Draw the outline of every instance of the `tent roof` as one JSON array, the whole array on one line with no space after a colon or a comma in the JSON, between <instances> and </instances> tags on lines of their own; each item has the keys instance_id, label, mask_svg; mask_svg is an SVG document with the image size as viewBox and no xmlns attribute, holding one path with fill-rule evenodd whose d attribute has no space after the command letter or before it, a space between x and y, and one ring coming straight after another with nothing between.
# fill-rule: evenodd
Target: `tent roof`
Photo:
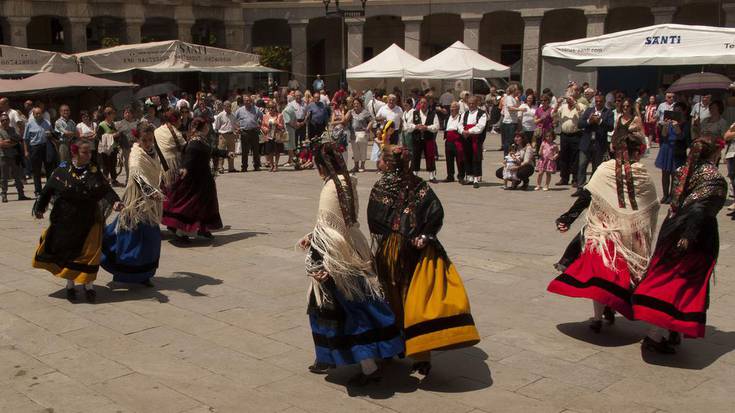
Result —
<instances>
[{"instance_id":1,"label":"tent roof","mask_svg":"<svg viewBox=\"0 0 735 413\"><path fill-rule=\"evenodd\" d=\"M61 73L79 70L74 56L55 52L4 45L0 45L0 75L24 75L45 72L52 72Z\"/></svg>"},{"instance_id":2,"label":"tent roof","mask_svg":"<svg viewBox=\"0 0 735 413\"><path fill-rule=\"evenodd\" d=\"M457 41L446 49L414 68L410 70L407 77L415 78L436 79L461 79L478 78L507 77L510 72L510 68L485 57L479 53L471 49L462 42Z\"/></svg>"},{"instance_id":3,"label":"tent roof","mask_svg":"<svg viewBox=\"0 0 735 413\"><path fill-rule=\"evenodd\" d=\"M255 54L188 43L177 40L124 45L81 53L74 55L79 59L82 72L90 74L119 73L135 70L142 70L156 72L277 72L280 71L260 65L259 56Z\"/></svg>"},{"instance_id":4,"label":"tent roof","mask_svg":"<svg viewBox=\"0 0 735 413\"><path fill-rule=\"evenodd\" d=\"M371 59L361 64L348 69L347 72L347 78L403 78L409 68L414 68L423 62L410 54L394 43L382 52Z\"/></svg>"},{"instance_id":5,"label":"tent roof","mask_svg":"<svg viewBox=\"0 0 735 413\"><path fill-rule=\"evenodd\" d=\"M735 64L735 46L728 48L729 41L735 37L735 29L717 27L668 24L663 24L618 32L595 37L548 44L543 48L542 55L548 57L582 61L578 66L587 67L656 65L711 64Z\"/></svg>"},{"instance_id":6,"label":"tent roof","mask_svg":"<svg viewBox=\"0 0 735 413\"><path fill-rule=\"evenodd\" d=\"M15 80L0 80L0 95L16 95L21 94L25 95L45 93L53 93L88 90L95 89L113 89L132 88L136 86L135 84L119 82L100 78L76 72L72 72L63 74L57 73L40 73L23 79Z\"/></svg>"}]
</instances>

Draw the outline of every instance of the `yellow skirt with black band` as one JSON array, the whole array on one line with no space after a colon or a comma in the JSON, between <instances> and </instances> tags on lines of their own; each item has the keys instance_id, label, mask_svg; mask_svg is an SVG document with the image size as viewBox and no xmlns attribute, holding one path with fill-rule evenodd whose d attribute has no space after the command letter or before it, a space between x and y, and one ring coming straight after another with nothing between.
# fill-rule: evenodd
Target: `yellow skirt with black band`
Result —
<instances>
[{"instance_id":1,"label":"yellow skirt with black band","mask_svg":"<svg viewBox=\"0 0 735 413\"><path fill-rule=\"evenodd\" d=\"M469 300L458 272L452 263L432 245L428 245L424 250L414 273L404 301L404 334L406 342L406 355L438 350L445 350L472 346L479 342L480 338L470 311Z\"/></svg>"},{"instance_id":2,"label":"yellow skirt with black band","mask_svg":"<svg viewBox=\"0 0 735 413\"><path fill-rule=\"evenodd\" d=\"M40 258L40 255L43 251L48 229L46 229L42 235L32 263L34 268L44 269L58 277L73 281L78 284L90 283L96 279L101 257L101 250L103 227L102 223L95 223L87 236L83 246L81 254L72 261L63 263L45 261Z\"/></svg>"}]
</instances>

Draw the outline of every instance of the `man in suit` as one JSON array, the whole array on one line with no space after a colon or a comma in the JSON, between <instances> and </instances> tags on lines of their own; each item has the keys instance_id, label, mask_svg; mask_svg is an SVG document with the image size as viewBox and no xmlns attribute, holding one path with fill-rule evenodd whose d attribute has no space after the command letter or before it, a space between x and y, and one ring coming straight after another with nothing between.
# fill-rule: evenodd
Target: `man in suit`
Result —
<instances>
[{"instance_id":1,"label":"man in suit","mask_svg":"<svg viewBox=\"0 0 735 413\"><path fill-rule=\"evenodd\" d=\"M579 146L579 165L577 177L578 189L572 196L579 196L582 192L586 179L587 168L591 161L593 173L601 163L609 145L607 140L608 134L614 127L613 112L605 106L605 97L598 93L594 97L594 105L586 109L579 121L579 129L583 131Z\"/></svg>"}]
</instances>

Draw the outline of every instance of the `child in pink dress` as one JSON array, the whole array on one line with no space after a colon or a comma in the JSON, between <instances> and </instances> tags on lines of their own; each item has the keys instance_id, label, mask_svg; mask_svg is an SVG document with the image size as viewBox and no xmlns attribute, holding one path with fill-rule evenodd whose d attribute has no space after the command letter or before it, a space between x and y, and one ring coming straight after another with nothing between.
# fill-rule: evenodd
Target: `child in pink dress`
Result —
<instances>
[{"instance_id":1,"label":"child in pink dress","mask_svg":"<svg viewBox=\"0 0 735 413\"><path fill-rule=\"evenodd\" d=\"M540 158L536 165L536 171L538 175L537 182L536 191L541 190L542 179L545 174L546 180L543 190L548 191L551 178L551 175L557 171L557 167L556 162L559 156L559 148L555 141L555 135L553 130L547 130L544 135L544 139L541 145L539 153Z\"/></svg>"}]
</instances>

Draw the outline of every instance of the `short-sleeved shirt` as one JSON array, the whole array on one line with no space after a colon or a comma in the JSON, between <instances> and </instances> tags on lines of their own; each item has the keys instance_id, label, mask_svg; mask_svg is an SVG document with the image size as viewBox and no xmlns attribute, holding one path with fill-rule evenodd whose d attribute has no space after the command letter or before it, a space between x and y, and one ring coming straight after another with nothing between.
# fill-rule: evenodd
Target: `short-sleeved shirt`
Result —
<instances>
[{"instance_id":1,"label":"short-sleeved shirt","mask_svg":"<svg viewBox=\"0 0 735 413\"><path fill-rule=\"evenodd\" d=\"M353 131L366 131L367 127L372 119L371 113L363 108L363 110L359 113L357 113L353 110L351 113L351 126Z\"/></svg>"},{"instance_id":2,"label":"short-sleeved shirt","mask_svg":"<svg viewBox=\"0 0 735 413\"><path fill-rule=\"evenodd\" d=\"M503 98L504 100L503 113L503 123L509 124L513 124L518 123L518 112L510 111L509 108L517 106L518 102L516 98L511 95L507 95Z\"/></svg>"},{"instance_id":3,"label":"short-sleeved shirt","mask_svg":"<svg viewBox=\"0 0 735 413\"><path fill-rule=\"evenodd\" d=\"M21 138L17 133L13 127L6 129L0 128L0 140L9 140L17 144L21 143ZM6 148L0 148L0 157L7 158L14 158L19 154L17 145Z\"/></svg>"},{"instance_id":4,"label":"short-sleeved shirt","mask_svg":"<svg viewBox=\"0 0 735 413\"><path fill-rule=\"evenodd\" d=\"M76 133L76 123L71 119L67 120L63 118L58 118L55 123L55 131L60 135L60 139L62 142L69 143L71 142L71 139L64 135L65 132L72 132Z\"/></svg>"},{"instance_id":5,"label":"short-sleeved shirt","mask_svg":"<svg viewBox=\"0 0 735 413\"><path fill-rule=\"evenodd\" d=\"M317 125L323 125L327 123L329 119L330 114L328 106L321 102L316 102L308 105L306 109L306 113L310 116L310 124Z\"/></svg>"},{"instance_id":6,"label":"short-sleeved shirt","mask_svg":"<svg viewBox=\"0 0 735 413\"><path fill-rule=\"evenodd\" d=\"M35 118L31 117L25 129L24 139L30 146L34 146L48 143L47 140L46 132L51 130L51 125L48 120L43 119L38 123Z\"/></svg>"},{"instance_id":7,"label":"short-sleeved shirt","mask_svg":"<svg viewBox=\"0 0 735 413\"><path fill-rule=\"evenodd\" d=\"M262 113L259 109L252 105L249 110L245 106L241 106L235 113L235 118L237 121L241 130L248 130L259 129L262 118Z\"/></svg>"},{"instance_id":8,"label":"short-sleeved shirt","mask_svg":"<svg viewBox=\"0 0 735 413\"><path fill-rule=\"evenodd\" d=\"M392 110L387 104L380 108L378 112L376 117L380 117L385 119L387 121L393 121L396 130L401 129L402 121L402 117L403 111L397 104Z\"/></svg>"},{"instance_id":9,"label":"short-sleeved shirt","mask_svg":"<svg viewBox=\"0 0 735 413\"><path fill-rule=\"evenodd\" d=\"M296 120L303 120L305 116L306 109L306 105L302 102L300 103L294 100L287 105L287 109L288 108L292 109L293 112Z\"/></svg>"}]
</instances>

